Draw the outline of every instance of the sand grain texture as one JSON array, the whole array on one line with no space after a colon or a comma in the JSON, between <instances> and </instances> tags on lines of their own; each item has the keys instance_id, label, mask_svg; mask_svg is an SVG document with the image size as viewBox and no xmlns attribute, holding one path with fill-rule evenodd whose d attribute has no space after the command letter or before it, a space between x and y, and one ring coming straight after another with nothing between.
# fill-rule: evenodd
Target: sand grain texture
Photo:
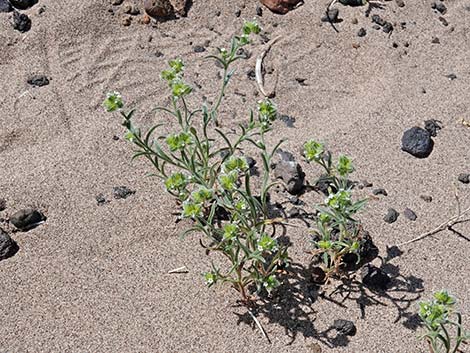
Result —
<instances>
[{"instance_id":1,"label":"sand grain texture","mask_svg":"<svg viewBox=\"0 0 470 353\"><path fill-rule=\"evenodd\" d=\"M435 289L447 288L458 297L466 320L470 322L469 272L470 224L455 226L461 236L447 230L404 249L406 253L390 261L388 270L399 274L387 295L352 293L349 298L333 297L341 305L319 298L310 304L306 299L305 271L298 265L298 290L285 294L290 300L266 307L260 319L273 343L267 344L241 307L233 307L238 294L227 287L206 290L199 274L211 265L194 236L182 241L177 237L183 226L168 216L176 205L157 180L143 177L151 168L142 161L130 163L131 147L124 139L113 140L114 135L123 136L118 116L105 113L100 105L107 91L117 90L139 111L138 120L143 125L164 121L173 126L169 118L151 114L153 106L167 103L167 89L158 76L170 58L183 57L187 65L187 81L201 85L190 101L199 103L204 94L211 100L220 83L214 66L203 59L207 53L193 53L193 46L209 41L208 52L225 45L245 19L254 18L256 1L195 0L187 17L159 24L156 28L133 22L130 27L121 27L118 14L110 15L107 1L40 0L38 5L26 11L34 22L31 30L24 35L12 29L7 14L0 13L0 197L7 199L8 208L0 214L3 218L30 204L45 210L48 221L32 231L12 234L21 249L15 256L0 263L1 352L312 352L311 344L320 342L324 352L379 353L417 353L425 351L413 327L418 297L428 298ZM355 180L366 179L387 190L389 196L370 202L361 218L385 257L387 246L406 241L436 226L454 213L453 186L459 173L470 172L470 130L457 121L470 118L470 73L467 60L470 56L470 14L463 0L446 1L448 27L443 26L427 1L406 1L403 9L390 1L380 14L396 26L391 36L371 28L370 18L364 18L364 9L339 7L343 22L336 24L339 34L320 20L328 1L310 1L283 17L265 11L259 21L272 37L283 36L266 57L265 64L275 70L265 78L268 91L277 80L275 101L282 113L296 118L295 128L288 128L280 121L270 139L288 138L285 148L293 152L299 161L302 143L312 137L326 142L334 153L345 152L356 161ZM251 59L237 63L237 74L229 90L221 119L225 127L234 126L248 117L246 108L259 100L255 83L245 73L253 67L262 46L253 46ZM442 120L444 128L439 132L430 158L419 160L399 150L402 131L429 119ZM289 229L294 262L307 265L309 257L303 252L310 247L307 229L299 222L299 228ZM357 335L347 339L321 335L339 318L353 319L357 327ZM419 217L414 223L401 216L392 226L381 220L389 207L414 210ZM136 194L124 200L111 199L113 186L128 185ZM34 74L46 74L51 84L34 89L25 82ZM470 188L458 184L462 203L470 204ZM302 163L309 181L319 176L319 169ZM110 203L99 207L94 196L104 192ZM171 275L167 271L185 265L190 273ZM356 34L360 27L367 27L367 36L359 39ZM433 195L432 204L419 199L422 194ZM312 193L305 196L305 201L322 200ZM38 6L46 5L45 13L37 15ZM233 14L239 7L243 10L240 19ZM445 77L452 72L458 76L454 81ZM306 86L298 84L297 77L304 78ZM430 43L436 35L442 44ZM401 21L407 21L406 30L400 28Z\"/></svg>"}]
</instances>

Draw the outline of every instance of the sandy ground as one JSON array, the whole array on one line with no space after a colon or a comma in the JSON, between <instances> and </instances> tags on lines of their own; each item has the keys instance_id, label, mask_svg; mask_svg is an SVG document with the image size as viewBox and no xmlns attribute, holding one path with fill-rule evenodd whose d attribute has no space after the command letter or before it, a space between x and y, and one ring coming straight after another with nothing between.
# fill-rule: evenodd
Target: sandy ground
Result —
<instances>
[{"instance_id":1,"label":"sandy ground","mask_svg":"<svg viewBox=\"0 0 470 353\"><path fill-rule=\"evenodd\" d=\"M203 86L194 92L193 103L205 95L211 99L219 84L214 65L204 60L205 53L194 53L193 45L207 45L208 52L225 44L241 26L243 20L255 17L255 0L195 0L188 17L151 27L134 22L129 28L121 26L118 14L113 17L105 0L42 0L29 11L34 25L25 35L11 29L8 14L0 14L0 197L7 199L7 209L0 214L3 218L30 204L40 208L49 216L45 224L29 232L11 234L21 248L15 256L0 263L0 305L1 319L0 352L316 352L315 343L320 344L323 352L402 353L426 352L425 346L417 340L416 319L417 298L428 298L436 289L447 288L458 297L469 323L470 224L456 225L457 234L448 230L402 249L404 254L391 260L385 269L396 278L387 293L357 292L334 294L330 299L308 298L309 288L305 275L309 257L304 252L310 248L307 228L300 222L287 232L293 244L292 288L286 289L280 302L263 306L258 315L273 343L267 344L243 308L234 306L239 294L227 287L206 289L199 275L211 265L194 236L183 241L177 237L183 226L173 221L174 202L155 179L143 177L151 168L142 161L131 163L131 146L123 139L118 117L104 112L100 104L108 90L117 90L139 110L139 121L145 125L170 119L149 113L153 106L167 103L167 90L158 75L170 58L181 57L187 62L187 81ZM328 2L307 0L305 5L283 17L265 11L259 21L271 37L282 36L265 59L272 72L265 80L270 90L277 80L275 101L282 113L296 118L295 129L278 122L271 139L288 138L285 147L299 158L302 143L312 137L326 142L333 152L345 152L354 159L357 169L355 180L365 179L387 190L389 195L370 202L361 218L385 257L386 247L405 241L430 229L455 213L454 187L457 183L462 204L470 204L470 187L457 182L457 174L470 171L470 130L458 122L462 118L470 119L470 42L468 0L446 0L448 26L443 26L427 0L405 0L406 6L400 9L395 2L386 2L386 9L374 11L396 25L391 36L373 29L370 18L364 17L364 8L339 7L343 22L336 24L340 34L319 20ZM263 46L251 46L252 58L237 64L237 75L229 89L222 119L226 128L241 122L258 99L256 85L247 76ZM431 118L441 120L444 127L435 139L434 151L428 159L417 159L399 150L402 131ZM327 329L340 317L355 321L358 334L343 340ZM401 212L408 206L419 215L414 223L402 216L391 226L382 220L389 206ZM45 74L52 79L48 86L33 89L25 82L31 74ZM111 198L112 186L125 185L137 191L125 201ZM310 181L319 176L319 169L302 163ZM185 265L190 273L172 276L167 271ZM111 202L99 207L94 197L103 192ZM367 37L360 38L355 35L361 26L367 29ZM432 195L432 203L423 202L419 195ZM40 5L47 6L43 14L36 13ZM439 37L441 44L431 44L432 37ZM294 78L305 78L304 87ZM370 195L369 188L357 195ZM306 201L319 196L306 194ZM241 8L240 19L233 14ZM445 77L454 72L456 80Z\"/></svg>"}]
</instances>

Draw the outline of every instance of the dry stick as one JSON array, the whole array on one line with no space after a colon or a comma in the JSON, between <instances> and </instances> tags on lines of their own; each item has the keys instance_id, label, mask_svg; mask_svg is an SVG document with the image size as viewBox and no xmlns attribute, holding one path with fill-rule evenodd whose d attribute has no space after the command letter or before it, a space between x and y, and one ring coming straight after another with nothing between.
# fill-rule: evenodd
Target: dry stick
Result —
<instances>
[{"instance_id":1,"label":"dry stick","mask_svg":"<svg viewBox=\"0 0 470 353\"><path fill-rule=\"evenodd\" d=\"M183 273L187 273L190 271L185 267L187 266L184 266L168 271L168 274L174 274Z\"/></svg>"},{"instance_id":2,"label":"dry stick","mask_svg":"<svg viewBox=\"0 0 470 353\"><path fill-rule=\"evenodd\" d=\"M256 317L252 312L252 311L248 309L248 312L254 321L261 332L264 338L271 344L271 342L267 334L262 326Z\"/></svg>"},{"instance_id":3,"label":"dry stick","mask_svg":"<svg viewBox=\"0 0 470 353\"><path fill-rule=\"evenodd\" d=\"M457 202L457 215L452 217L438 226L434 229L408 241L399 244L396 246L402 246L410 244L423 239L434 234L439 232L447 228L451 228L454 225L460 222L465 214L470 212L470 207L466 208L465 210L461 211L461 207L459 198L457 193L455 193L455 197Z\"/></svg>"},{"instance_id":4,"label":"dry stick","mask_svg":"<svg viewBox=\"0 0 470 353\"><path fill-rule=\"evenodd\" d=\"M265 97L269 98L273 96L274 92L266 93L264 86L264 80L262 72L263 61L265 57L271 48L278 40L282 38L282 36L278 36L269 43L267 47L257 59L256 62L255 70L256 80L258 87L260 91Z\"/></svg>"}]
</instances>

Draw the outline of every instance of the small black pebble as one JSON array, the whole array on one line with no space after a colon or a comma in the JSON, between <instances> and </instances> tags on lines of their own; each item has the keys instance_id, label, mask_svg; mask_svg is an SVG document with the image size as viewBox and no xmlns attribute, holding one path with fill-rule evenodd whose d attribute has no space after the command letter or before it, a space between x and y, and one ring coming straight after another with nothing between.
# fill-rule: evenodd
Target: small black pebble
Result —
<instances>
[{"instance_id":1,"label":"small black pebble","mask_svg":"<svg viewBox=\"0 0 470 353\"><path fill-rule=\"evenodd\" d=\"M389 208L386 215L384 217L384 221L390 224L395 222L398 218L399 214L395 209L391 208Z\"/></svg>"},{"instance_id":2,"label":"small black pebble","mask_svg":"<svg viewBox=\"0 0 470 353\"><path fill-rule=\"evenodd\" d=\"M432 196L428 195L421 195L420 198L426 202L432 202Z\"/></svg>"},{"instance_id":3,"label":"small black pebble","mask_svg":"<svg viewBox=\"0 0 470 353\"><path fill-rule=\"evenodd\" d=\"M417 214L416 216L415 212L408 208L405 208L404 212L403 213L405 217L411 221L415 221L417 218Z\"/></svg>"},{"instance_id":4,"label":"small black pebble","mask_svg":"<svg viewBox=\"0 0 470 353\"><path fill-rule=\"evenodd\" d=\"M104 195L102 194L98 194L95 198L97 202L98 205L102 205L106 203L107 200L106 199Z\"/></svg>"},{"instance_id":5,"label":"small black pebble","mask_svg":"<svg viewBox=\"0 0 470 353\"><path fill-rule=\"evenodd\" d=\"M388 33L392 32L393 31L393 27L392 23L388 22L386 22L383 26L383 32Z\"/></svg>"},{"instance_id":6,"label":"small black pebble","mask_svg":"<svg viewBox=\"0 0 470 353\"><path fill-rule=\"evenodd\" d=\"M350 336L354 336L355 335L357 330L353 322L348 320L338 319L340 320L335 320L333 326L339 334L344 335Z\"/></svg>"},{"instance_id":7,"label":"small black pebble","mask_svg":"<svg viewBox=\"0 0 470 353\"><path fill-rule=\"evenodd\" d=\"M23 33L29 31L31 28L31 21L27 15L25 14L20 14L19 12L15 11L13 14L13 28Z\"/></svg>"},{"instance_id":8,"label":"small black pebble","mask_svg":"<svg viewBox=\"0 0 470 353\"><path fill-rule=\"evenodd\" d=\"M260 6L256 6L256 15L261 17L263 13L263 12L262 8Z\"/></svg>"},{"instance_id":9,"label":"small black pebble","mask_svg":"<svg viewBox=\"0 0 470 353\"><path fill-rule=\"evenodd\" d=\"M306 82L305 84L306 79L305 78L297 77L294 79L302 86L307 86Z\"/></svg>"},{"instance_id":10,"label":"small black pebble","mask_svg":"<svg viewBox=\"0 0 470 353\"><path fill-rule=\"evenodd\" d=\"M0 199L0 211L2 211L6 209L6 200L1 198Z\"/></svg>"},{"instance_id":11,"label":"small black pebble","mask_svg":"<svg viewBox=\"0 0 470 353\"><path fill-rule=\"evenodd\" d=\"M241 16L241 11L242 10L238 9L235 11L235 15L237 18Z\"/></svg>"},{"instance_id":12,"label":"small black pebble","mask_svg":"<svg viewBox=\"0 0 470 353\"><path fill-rule=\"evenodd\" d=\"M205 51L206 50L203 46L197 45L193 48L193 51L197 53L201 53Z\"/></svg>"},{"instance_id":13,"label":"small black pebble","mask_svg":"<svg viewBox=\"0 0 470 353\"><path fill-rule=\"evenodd\" d=\"M387 22L378 15L377 14L373 14L371 18L372 22L373 22L380 26L384 26Z\"/></svg>"},{"instance_id":14,"label":"small black pebble","mask_svg":"<svg viewBox=\"0 0 470 353\"><path fill-rule=\"evenodd\" d=\"M366 32L365 28L360 28L357 33L357 34L358 37L362 37L366 36L367 32Z\"/></svg>"},{"instance_id":15,"label":"small black pebble","mask_svg":"<svg viewBox=\"0 0 470 353\"><path fill-rule=\"evenodd\" d=\"M26 230L30 229L34 227L40 223L46 220L46 217L39 211L31 208L27 208L16 212L10 217L10 222L17 228L21 230Z\"/></svg>"},{"instance_id":16,"label":"small black pebble","mask_svg":"<svg viewBox=\"0 0 470 353\"><path fill-rule=\"evenodd\" d=\"M428 131L422 128L418 127L414 127L405 131L402 137L402 150L418 158L424 158L428 157L431 153L433 149L433 142L430 135Z\"/></svg>"},{"instance_id":17,"label":"small black pebble","mask_svg":"<svg viewBox=\"0 0 470 353\"><path fill-rule=\"evenodd\" d=\"M440 41L438 37L433 37L431 41L431 43L436 44L440 44Z\"/></svg>"},{"instance_id":18,"label":"small black pebble","mask_svg":"<svg viewBox=\"0 0 470 353\"><path fill-rule=\"evenodd\" d=\"M460 175L459 173L458 179L461 183L468 184L470 183L470 174L462 173Z\"/></svg>"},{"instance_id":19,"label":"small black pebble","mask_svg":"<svg viewBox=\"0 0 470 353\"><path fill-rule=\"evenodd\" d=\"M115 199L125 199L131 195L135 194L136 191L130 189L125 186L116 186L118 187L113 187L113 195Z\"/></svg>"},{"instance_id":20,"label":"small black pebble","mask_svg":"<svg viewBox=\"0 0 470 353\"><path fill-rule=\"evenodd\" d=\"M425 130L427 130L431 136L435 137L437 136L437 132L442 128L439 121L434 119L430 119L425 121Z\"/></svg>"},{"instance_id":21,"label":"small black pebble","mask_svg":"<svg viewBox=\"0 0 470 353\"><path fill-rule=\"evenodd\" d=\"M377 188L372 191L373 194L377 196L378 195L388 196L388 194L386 190L382 188Z\"/></svg>"},{"instance_id":22,"label":"small black pebble","mask_svg":"<svg viewBox=\"0 0 470 353\"><path fill-rule=\"evenodd\" d=\"M48 85L50 83L48 78L44 75L35 75L28 79L27 82L29 84L36 87L40 87Z\"/></svg>"},{"instance_id":23,"label":"small black pebble","mask_svg":"<svg viewBox=\"0 0 470 353\"><path fill-rule=\"evenodd\" d=\"M398 44L395 42L392 44L393 48L398 48Z\"/></svg>"},{"instance_id":24,"label":"small black pebble","mask_svg":"<svg viewBox=\"0 0 470 353\"><path fill-rule=\"evenodd\" d=\"M404 7L405 5L404 0L396 0L396 3L398 7Z\"/></svg>"},{"instance_id":25,"label":"small black pebble","mask_svg":"<svg viewBox=\"0 0 470 353\"><path fill-rule=\"evenodd\" d=\"M439 19L443 26L448 26L449 24L447 20L442 16L441 16L437 19Z\"/></svg>"},{"instance_id":26,"label":"small black pebble","mask_svg":"<svg viewBox=\"0 0 470 353\"><path fill-rule=\"evenodd\" d=\"M278 118L288 127L291 128L295 127L294 124L296 120L295 118L288 115L282 115Z\"/></svg>"},{"instance_id":27,"label":"small black pebble","mask_svg":"<svg viewBox=\"0 0 470 353\"><path fill-rule=\"evenodd\" d=\"M436 10L442 14L445 14L447 11L447 9L445 5L440 1L436 2L434 2L431 6L432 8Z\"/></svg>"},{"instance_id":28,"label":"small black pebble","mask_svg":"<svg viewBox=\"0 0 470 353\"><path fill-rule=\"evenodd\" d=\"M447 78L452 81L453 80L457 79L457 76L453 73L446 75Z\"/></svg>"},{"instance_id":29,"label":"small black pebble","mask_svg":"<svg viewBox=\"0 0 470 353\"><path fill-rule=\"evenodd\" d=\"M251 80L255 80L256 78L256 73L254 69L250 69L247 73L248 78Z\"/></svg>"}]
</instances>

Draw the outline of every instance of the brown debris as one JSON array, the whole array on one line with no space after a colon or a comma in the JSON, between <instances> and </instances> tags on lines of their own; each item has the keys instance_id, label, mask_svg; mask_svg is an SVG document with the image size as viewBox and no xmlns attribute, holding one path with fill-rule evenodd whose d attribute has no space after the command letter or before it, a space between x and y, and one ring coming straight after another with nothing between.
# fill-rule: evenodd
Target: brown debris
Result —
<instances>
[{"instance_id":1,"label":"brown debris","mask_svg":"<svg viewBox=\"0 0 470 353\"><path fill-rule=\"evenodd\" d=\"M302 0L260 0L262 4L272 11L273 12L281 14L285 14L294 8L302 2Z\"/></svg>"}]
</instances>

